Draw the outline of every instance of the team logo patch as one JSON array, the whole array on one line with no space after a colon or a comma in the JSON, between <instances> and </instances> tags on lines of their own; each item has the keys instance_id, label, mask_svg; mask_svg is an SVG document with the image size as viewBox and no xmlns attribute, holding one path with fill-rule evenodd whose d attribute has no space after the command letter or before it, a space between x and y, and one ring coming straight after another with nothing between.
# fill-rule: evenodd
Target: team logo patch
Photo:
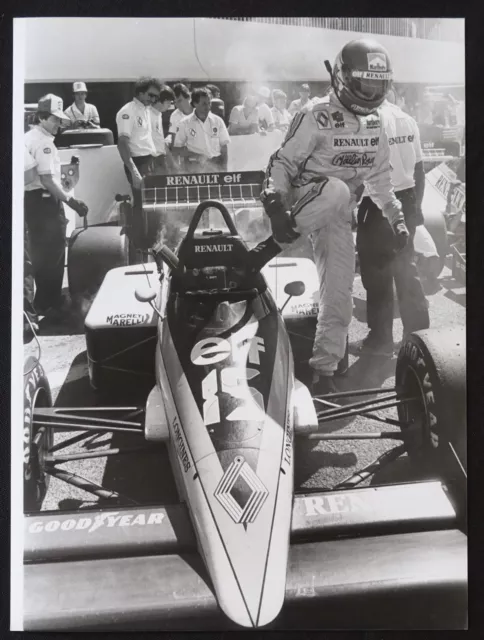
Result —
<instances>
[{"instance_id":1,"label":"team logo patch","mask_svg":"<svg viewBox=\"0 0 484 640\"><path fill-rule=\"evenodd\" d=\"M313 112L319 129L324 129L331 128L330 120L329 116L328 111L324 110L319 111Z\"/></svg>"},{"instance_id":2,"label":"team logo patch","mask_svg":"<svg viewBox=\"0 0 484 640\"><path fill-rule=\"evenodd\" d=\"M190 129L190 133L194 138L196 134L196 131L193 129Z\"/></svg>"},{"instance_id":3,"label":"team logo patch","mask_svg":"<svg viewBox=\"0 0 484 640\"><path fill-rule=\"evenodd\" d=\"M129 115L127 114L123 114L122 117L124 119L129 119Z\"/></svg>"},{"instance_id":4,"label":"team logo patch","mask_svg":"<svg viewBox=\"0 0 484 640\"><path fill-rule=\"evenodd\" d=\"M375 129L380 128L380 118L377 116L373 115L366 118L365 125L367 129Z\"/></svg>"},{"instance_id":5,"label":"team logo patch","mask_svg":"<svg viewBox=\"0 0 484 640\"><path fill-rule=\"evenodd\" d=\"M331 114L331 115L335 128L341 128L345 127L344 114L340 111L336 111Z\"/></svg>"},{"instance_id":6,"label":"team logo patch","mask_svg":"<svg viewBox=\"0 0 484 640\"><path fill-rule=\"evenodd\" d=\"M43 151L46 154L51 154L51 149L47 147L48 148L44 148Z\"/></svg>"},{"instance_id":7,"label":"team logo patch","mask_svg":"<svg viewBox=\"0 0 484 640\"><path fill-rule=\"evenodd\" d=\"M387 65L386 56L382 53L367 53L368 61L368 71L387 71Z\"/></svg>"},{"instance_id":8,"label":"team logo patch","mask_svg":"<svg viewBox=\"0 0 484 640\"><path fill-rule=\"evenodd\" d=\"M236 456L223 475L214 493L216 498L236 523L253 523L258 515L269 493L259 478L242 456Z\"/></svg>"},{"instance_id":9,"label":"team logo patch","mask_svg":"<svg viewBox=\"0 0 484 640\"><path fill-rule=\"evenodd\" d=\"M143 119L140 117L138 117L137 120L139 126L142 126L143 124Z\"/></svg>"}]
</instances>

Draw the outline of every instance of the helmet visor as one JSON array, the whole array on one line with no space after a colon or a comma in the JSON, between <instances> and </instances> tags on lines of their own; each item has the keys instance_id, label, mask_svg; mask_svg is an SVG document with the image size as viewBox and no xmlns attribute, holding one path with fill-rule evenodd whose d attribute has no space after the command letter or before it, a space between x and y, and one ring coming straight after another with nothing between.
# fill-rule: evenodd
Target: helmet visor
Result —
<instances>
[{"instance_id":1,"label":"helmet visor","mask_svg":"<svg viewBox=\"0 0 484 640\"><path fill-rule=\"evenodd\" d=\"M350 89L353 94L360 99L366 101L371 102L383 100L391 86L391 79L369 79L356 77L352 77L351 82Z\"/></svg>"}]
</instances>

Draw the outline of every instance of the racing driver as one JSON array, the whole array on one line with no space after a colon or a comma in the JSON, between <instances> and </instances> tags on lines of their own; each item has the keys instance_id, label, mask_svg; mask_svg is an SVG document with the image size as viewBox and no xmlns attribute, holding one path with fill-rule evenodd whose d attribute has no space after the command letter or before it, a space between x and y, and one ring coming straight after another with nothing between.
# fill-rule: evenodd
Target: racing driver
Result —
<instances>
[{"instance_id":1,"label":"racing driver","mask_svg":"<svg viewBox=\"0 0 484 640\"><path fill-rule=\"evenodd\" d=\"M368 194L388 219L395 234L397 248L403 248L409 236L399 202L392 189L389 143L382 125L383 112L379 109L391 85L392 69L390 58L384 47L371 39L358 39L346 44L337 57L331 75L332 90L317 103L295 116L282 145L271 157L266 172L261 198L265 211L270 219L274 239L279 246L293 242L302 234L309 235L320 282L320 304L313 353L309 363L314 370L312 389L314 396L337 392L333 376L345 352L348 329L352 315L352 288L355 265L355 250L351 227L352 213L357 201L356 190L365 182Z\"/></svg>"}]
</instances>

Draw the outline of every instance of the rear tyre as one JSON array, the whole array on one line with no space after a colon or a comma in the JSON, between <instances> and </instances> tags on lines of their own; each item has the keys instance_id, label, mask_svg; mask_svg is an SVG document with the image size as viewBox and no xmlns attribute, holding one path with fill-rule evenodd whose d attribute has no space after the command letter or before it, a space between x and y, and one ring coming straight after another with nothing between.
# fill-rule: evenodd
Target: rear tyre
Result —
<instances>
[{"instance_id":1,"label":"rear tyre","mask_svg":"<svg viewBox=\"0 0 484 640\"><path fill-rule=\"evenodd\" d=\"M35 358L29 357L24 366L24 426L23 430L24 452L23 472L24 476L24 512L30 512L40 510L48 488L50 476L45 473L44 456L53 445L53 435L52 430L46 427L35 427L33 421L33 413L35 408L46 408L52 406L51 390L46 376L42 367Z\"/></svg>"},{"instance_id":2,"label":"rear tyre","mask_svg":"<svg viewBox=\"0 0 484 640\"><path fill-rule=\"evenodd\" d=\"M70 238L68 252L68 277L69 291L72 298L91 297L96 294L107 272L111 269L128 265L128 240L123 228L116 226L98 226L85 229L76 229Z\"/></svg>"},{"instance_id":3,"label":"rear tyre","mask_svg":"<svg viewBox=\"0 0 484 640\"><path fill-rule=\"evenodd\" d=\"M420 331L409 335L402 345L398 357L396 368L396 387L400 398L417 397L416 401L398 406L399 421L411 422L410 427L402 427L408 454L414 463L428 471L430 476L435 477L451 485L456 489L461 506L465 496L467 460L466 417L466 373L465 328L457 327L448 329Z\"/></svg>"}]
</instances>

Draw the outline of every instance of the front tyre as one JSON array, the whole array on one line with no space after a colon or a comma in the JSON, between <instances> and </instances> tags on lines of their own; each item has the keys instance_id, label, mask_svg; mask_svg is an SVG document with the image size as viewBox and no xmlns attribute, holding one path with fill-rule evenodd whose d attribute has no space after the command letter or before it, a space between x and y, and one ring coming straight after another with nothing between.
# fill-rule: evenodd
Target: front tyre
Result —
<instances>
[{"instance_id":1,"label":"front tyre","mask_svg":"<svg viewBox=\"0 0 484 640\"><path fill-rule=\"evenodd\" d=\"M42 367L35 358L29 356L24 366L24 417L23 436L24 446L23 469L24 479L23 483L24 489L24 512L30 512L40 510L48 488L50 476L45 473L44 456L53 445L53 437L52 430L44 426L36 427L33 420L34 410L38 408L47 408L52 406L51 390L45 373Z\"/></svg>"}]
</instances>

